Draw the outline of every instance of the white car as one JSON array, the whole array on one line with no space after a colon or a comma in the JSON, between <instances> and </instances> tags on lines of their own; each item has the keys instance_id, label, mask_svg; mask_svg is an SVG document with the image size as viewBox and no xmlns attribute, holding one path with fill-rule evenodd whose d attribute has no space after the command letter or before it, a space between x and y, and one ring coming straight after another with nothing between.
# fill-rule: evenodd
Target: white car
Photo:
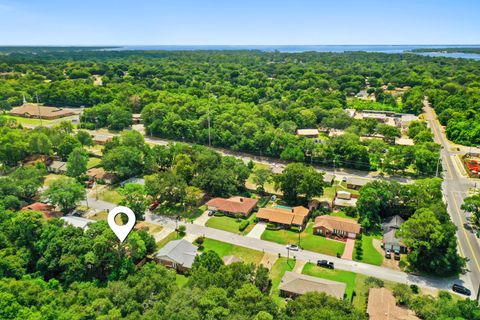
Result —
<instances>
[{"instance_id":1,"label":"white car","mask_svg":"<svg viewBox=\"0 0 480 320\"><path fill-rule=\"evenodd\" d=\"M286 249L292 251L299 251L299 247L296 245L295 245L290 244L286 246Z\"/></svg>"}]
</instances>

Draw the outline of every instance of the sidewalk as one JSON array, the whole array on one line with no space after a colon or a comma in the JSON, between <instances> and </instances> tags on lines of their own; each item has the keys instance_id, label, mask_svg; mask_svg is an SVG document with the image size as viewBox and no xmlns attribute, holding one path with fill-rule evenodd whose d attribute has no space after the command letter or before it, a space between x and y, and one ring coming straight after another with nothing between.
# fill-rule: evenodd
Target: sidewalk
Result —
<instances>
[{"instance_id":1,"label":"sidewalk","mask_svg":"<svg viewBox=\"0 0 480 320\"><path fill-rule=\"evenodd\" d=\"M354 251L355 240L353 239L348 238L346 242L346 245L342 256L341 257L342 259L351 260L352 260L353 251Z\"/></svg>"}]
</instances>

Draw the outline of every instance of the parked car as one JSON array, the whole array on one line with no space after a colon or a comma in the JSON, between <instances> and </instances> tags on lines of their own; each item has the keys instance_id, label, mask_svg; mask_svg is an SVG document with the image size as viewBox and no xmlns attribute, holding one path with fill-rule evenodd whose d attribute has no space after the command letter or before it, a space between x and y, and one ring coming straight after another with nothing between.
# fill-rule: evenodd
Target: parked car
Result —
<instances>
[{"instance_id":1,"label":"parked car","mask_svg":"<svg viewBox=\"0 0 480 320\"><path fill-rule=\"evenodd\" d=\"M290 244L289 243L286 247L287 250L294 251L299 251L299 247L296 245Z\"/></svg>"},{"instance_id":2,"label":"parked car","mask_svg":"<svg viewBox=\"0 0 480 320\"><path fill-rule=\"evenodd\" d=\"M394 250L394 259L396 260L400 260L400 254L399 250Z\"/></svg>"},{"instance_id":3,"label":"parked car","mask_svg":"<svg viewBox=\"0 0 480 320\"><path fill-rule=\"evenodd\" d=\"M453 291L464 295L469 296L471 295L471 291L467 288L461 285L457 284L453 284L452 289Z\"/></svg>"},{"instance_id":4,"label":"parked car","mask_svg":"<svg viewBox=\"0 0 480 320\"><path fill-rule=\"evenodd\" d=\"M215 213L215 211L211 210L207 210L208 213L206 214L209 216L213 216Z\"/></svg>"},{"instance_id":5,"label":"parked car","mask_svg":"<svg viewBox=\"0 0 480 320\"><path fill-rule=\"evenodd\" d=\"M334 269L334 263L330 261L324 260L318 260L317 262L317 266L328 268L330 269Z\"/></svg>"},{"instance_id":6,"label":"parked car","mask_svg":"<svg viewBox=\"0 0 480 320\"><path fill-rule=\"evenodd\" d=\"M464 227L466 230L473 231L473 230L472 226L468 223L464 223Z\"/></svg>"},{"instance_id":7,"label":"parked car","mask_svg":"<svg viewBox=\"0 0 480 320\"><path fill-rule=\"evenodd\" d=\"M391 259L391 251L390 249L386 249L385 252L385 258L390 259Z\"/></svg>"}]
</instances>

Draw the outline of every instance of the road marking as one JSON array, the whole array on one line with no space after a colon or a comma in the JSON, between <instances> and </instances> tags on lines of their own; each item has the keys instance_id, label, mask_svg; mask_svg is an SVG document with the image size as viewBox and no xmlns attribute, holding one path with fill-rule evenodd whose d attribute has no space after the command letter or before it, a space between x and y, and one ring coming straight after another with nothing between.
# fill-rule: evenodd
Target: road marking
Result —
<instances>
[{"instance_id":1,"label":"road marking","mask_svg":"<svg viewBox=\"0 0 480 320\"><path fill-rule=\"evenodd\" d=\"M461 222L461 224L460 229L461 227L463 231L465 236L466 241L471 251L476 264L478 270L480 271L480 265L475 255L475 253L473 249L473 247L469 239L468 235L463 227L464 220L462 218L459 212L460 212L460 208L458 206L457 201L456 201L454 192L452 192L452 196L455 208L458 210L456 212Z\"/></svg>"}]
</instances>

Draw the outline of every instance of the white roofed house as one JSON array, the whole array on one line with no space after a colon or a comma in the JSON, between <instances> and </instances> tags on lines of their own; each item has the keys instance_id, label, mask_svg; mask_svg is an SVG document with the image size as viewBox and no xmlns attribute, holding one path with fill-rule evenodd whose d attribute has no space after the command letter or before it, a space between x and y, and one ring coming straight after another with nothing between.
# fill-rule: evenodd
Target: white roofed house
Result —
<instances>
[{"instance_id":1,"label":"white roofed house","mask_svg":"<svg viewBox=\"0 0 480 320\"><path fill-rule=\"evenodd\" d=\"M167 267L175 269L179 272L183 273L191 269L192 265L197 254L197 247L185 240L181 239L182 240L174 240L167 243L163 248L159 250L155 256L155 260L159 263Z\"/></svg>"},{"instance_id":2,"label":"white roofed house","mask_svg":"<svg viewBox=\"0 0 480 320\"><path fill-rule=\"evenodd\" d=\"M319 130L317 129L297 129L297 134L298 136L302 136L308 138L317 138L319 134Z\"/></svg>"},{"instance_id":3,"label":"white roofed house","mask_svg":"<svg viewBox=\"0 0 480 320\"><path fill-rule=\"evenodd\" d=\"M89 226L89 224L97 222L95 220L87 219L82 217L72 216L64 216L60 218L60 219L64 221L68 224L73 226L76 227L80 228L84 230L87 230Z\"/></svg>"}]
</instances>

